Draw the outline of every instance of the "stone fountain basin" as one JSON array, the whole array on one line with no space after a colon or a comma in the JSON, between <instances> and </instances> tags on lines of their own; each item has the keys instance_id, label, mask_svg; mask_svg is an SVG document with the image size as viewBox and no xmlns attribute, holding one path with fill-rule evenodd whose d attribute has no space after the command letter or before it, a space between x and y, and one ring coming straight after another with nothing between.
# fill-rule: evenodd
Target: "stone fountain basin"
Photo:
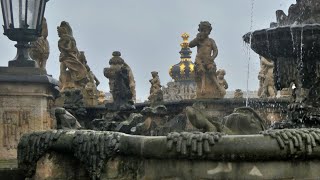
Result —
<instances>
[{"instance_id":1,"label":"stone fountain basin","mask_svg":"<svg viewBox=\"0 0 320 180\"><path fill-rule=\"evenodd\" d=\"M320 57L320 50L319 52L320 44L320 24L306 24L304 25L285 26L283 27L271 28L259 30L252 32L251 41L251 48L258 54L265 57L270 59L275 60L279 58L291 58L292 60L301 59L304 61L315 60ZM250 39L251 31L243 36L243 40L250 45ZM303 45L301 48L301 43Z\"/></svg>"},{"instance_id":2,"label":"stone fountain basin","mask_svg":"<svg viewBox=\"0 0 320 180\"><path fill-rule=\"evenodd\" d=\"M320 175L319 167L320 163L320 129L299 129L293 130L286 129L266 131L256 135L223 135L214 143L209 143L210 138L217 134L203 133L176 133L175 138L160 136L154 137L126 135L122 133L102 131L55 131L42 131L24 135L20 141L18 148L18 160L20 170L30 177L37 179L99 179L112 179L116 180L129 179L237 179L317 179ZM192 144L188 144L189 139Z\"/></svg>"},{"instance_id":3,"label":"stone fountain basin","mask_svg":"<svg viewBox=\"0 0 320 180\"><path fill-rule=\"evenodd\" d=\"M278 90L290 87L291 82L300 83L302 88L310 89L313 83L310 82L316 82L320 74L319 75L320 65L320 24L307 24L303 25L295 25L264 29L250 32L243 36L243 40L249 44L251 40L251 49L263 57L273 60L275 66L274 70L275 86Z\"/></svg>"}]
</instances>

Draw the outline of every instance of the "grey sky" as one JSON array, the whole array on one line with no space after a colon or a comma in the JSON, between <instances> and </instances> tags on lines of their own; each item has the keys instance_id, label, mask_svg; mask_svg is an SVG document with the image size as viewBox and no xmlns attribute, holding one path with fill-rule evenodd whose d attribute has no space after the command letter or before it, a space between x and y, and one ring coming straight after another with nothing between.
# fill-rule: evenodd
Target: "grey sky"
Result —
<instances>
[{"instance_id":1,"label":"grey sky","mask_svg":"<svg viewBox=\"0 0 320 180\"><path fill-rule=\"evenodd\" d=\"M147 98L150 86L149 81L151 77L150 71L158 71L163 85L171 80L168 71L170 66L179 62L179 55L181 39L180 35L184 32L190 33L190 40L196 36L199 22L207 20L214 26L210 36L215 40L220 53L216 59L217 67L225 69L227 73L225 77L229 84L229 91L239 88L245 90L246 86L247 69L249 56L246 47L243 43L242 36L250 30L251 12L251 4L253 0L131 0L119 0L115 1L105 0L50 0L47 4L45 15L48 21L50 50L50 55L47 65L47 72L58 80L59 74L59 51L57 47L58 37L56 28L62 20L68 21L72 27L79 51L84 50L89 64L101 83L97 89L109 92L108 81L103 75L103 68L106 67L113 51L120 50L123 58L132 68L136 81L137 97L143 100ZM289 5L296 2L292 0L254 0L253 19L253 30L269 27L269 23L275 20L275 11L281 9L287 12ZM8 61L14 58L16 50L12 41L2 35L0 39L1 60L0 66L7 66ZM251 50L249 89L254 90L258 88L257 74L259 69L259 60L257 55ZM192 59L194 60L196 50L192 49ZM0 23L3 24L2 17Z\"/></svg>"}]
</instances>

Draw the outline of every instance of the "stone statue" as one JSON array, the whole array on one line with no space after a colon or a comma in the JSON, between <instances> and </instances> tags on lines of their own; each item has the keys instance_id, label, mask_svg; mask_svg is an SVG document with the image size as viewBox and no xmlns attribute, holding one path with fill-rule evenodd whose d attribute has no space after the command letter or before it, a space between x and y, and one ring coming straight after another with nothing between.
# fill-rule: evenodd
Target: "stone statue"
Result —
<instances>
[{"instance_id":1,"label":"stone statue","mask_svg":"<svg viewBox=\"0 0 320 180\"><path fill-rule=\"evenodd\" d=\"M38 67L45 70L46 68L46 63L49 56L49 43L47 39L48 33L48 29L47 25L46 18L43 18L41 35L36 41L32 42L31 43L31 47L29 51L29 54L32 59L35 60L38 65Z\"/></svg>"},{"instance_id":2,"label":"stone statue","mask_svg":"<svg viewBox=\"0 0 320 180\"><path fill-rule=\"evenodd\" d=\"M81 127L80 123L77 120L73 115L63 108L56 108L55 111L55 115L57 122L57 129L80 129Z\"/></svg>"},{"instance_id":3,"label":"stone statue","mask_svg":"<svg viewBox=\"0 0 320 180\"><path fill-rule=\"evenodd\" d=\"M61 84L60 86L60 90L63 91L66 89L81 88L82 85L86 83L87 79L87 70L85 66L79 61L79 52L77 48L75 39L74 39L71 27L68 22L62 21L60 26L57 27L58 34L60 38L58 42L58 46L60 53L59 62L60 60L60 75L59 79Z\"/></svg>"},{"instance_id":4,"label":"stone statue","mask_svg":"<svg viewBox=\"0 0 320 180\"><path fill-rule=\"evenodd\" d=\"M154 71L151 72L152 76L152 79L148 81L151 83L150 94L148 98L151 104L151 106L161 103L163 100L163 92L161 88L162 87L160 81L158 74L158 72Z\"/></svg>"},{"instance_id":5,"label":"stone statue","mask_svg":"<svg viewBox=\"0 0 320 180\"><path fill-rule=\"evenodd\" d=\"M236 89L234 93L234 97L235 99L239 99L243 98L243 93L241 89Z\"/></svg>"},{"instance_id":6,"label":"stone statue","mask_svg":"<svg viewBox=\"0 0 320 180\"><path fill-rule=\"evenodd\" d=\"M276 97L276 92L274 84L274 79L273 72L274 64L272 61L261 56L260 57L260 69L261 67L258 77L259 81L259 85L258 96L262 98L270 97L272 98Z\"/></svg>"},{"instance_id":7,"label":"stone statue","mask_svg":"<svg viewBox=\"0 0 320 180\"><path fill-rule=\"evenodd\" d=\"M295 24L307 24L320 23L320 5L318 0L296 0L296 4L292 4L289 8L288 12L288 16L281 10L276 11L277 23L272 23L277 25L278 26L285 26Z\"/></svg>"},{"instance_id":8,"label":"stone statue","mask_svg":"<svg viewBox=\"0 0 320 180\"><path fill-rule=\"evenodd\" d=\"M217 80L216 75L216 65L214 60L218 54L218 50L214 40L208 37L212 29L211 25L208 21L200 22L197 37L190 42L189 47L193 47L197 46L197 53L195 61L195 80L197 84L197 98L222 98L226 93L224 88L220 86Z\"/></svg>"},{"instance_id":9,"label":"stone statue","mask_svg":"<svg viewBox=\"0 0 320 180\"><path fill-rule=\"evenodd\" d=\"M225 81L224 77L226 74L225 70L223 69L219 69L217 72L217 77L220 87L221 85L224 89L228 89L228 84L226 80Z\"/></svg>"},{"instance_id":10,"label":"stone statue","mask_svg":"<svg viewBox=\"0 0 320 180\"><path fill-rule=\"evenodd\" d=\"M103 91L99 91L98 104L100 105L105 104L106 98L106 96L104 92Z\"/></svg>"},{"instance_id":11,"label":"stone statue","mask_svg":"<svg viewBox=\"0 0 320 180\"><path fill-rule=\"evenodd\" d=\"M85 104L88 106L94 106L98 104L98 99L99 93L97 89L97 86L101 83L93 73L87 63L86 57L85 56L84 51L80 51L79 57L79 61L86 67L87 73L87 78L88 82L85 84L83 84L84 86L82 89L85 101Z\"/></svg>"},{"instance_id":12,"label":"stone statue","mask_svg":"<svg viewBox=\"0 0 320 180\"><path fill-rule=\"evenodd\" d=\"M97 88L98 86L100 83L100 82L97 78L93 73L87 63L86 55L85 57L84 51L80 51L79 60L86 68L87 70L87 74L89 82L87 83L91 83L94 84Z\"/></svg>"},{"instance_id":13,"label":"stone statue","mask_svg":"<svg viewBox=\"0 0 320 180\"><path fill-rule=\"evenodd\" d=\"M252 134L257 134L261 131L265 130L266 126L265 122L252 108L248 107L243 107L235 109L233 113L227 116L220 120L214 119L210 115L210 113L206 113L205 108L201 105L195 103L193 106L186 107L186 113L187 117L193 126L205 132L222 132L228 134L235 134L239 135Z\"/></svg>"},{"instance_id":14,"label":"stone statue","mask_svg":"<svg viewBox=\"0 0 320 180\"><path fill-rule=\"evenodd\" d=\"M115 51L112 53L113 57L109 60L110 67L104 69L104 75L109 79L109 83L110 91L113 97L113 105L112 109L116 110L129 108L133 108L134 101L133 97L135 94L135 90L134 92L132 88L130 88L130 81L134 80L132 79L131 79L129 74L131 70L121 57L120 58L121 54L119 51Z\"/></svg>"}]
</instances>

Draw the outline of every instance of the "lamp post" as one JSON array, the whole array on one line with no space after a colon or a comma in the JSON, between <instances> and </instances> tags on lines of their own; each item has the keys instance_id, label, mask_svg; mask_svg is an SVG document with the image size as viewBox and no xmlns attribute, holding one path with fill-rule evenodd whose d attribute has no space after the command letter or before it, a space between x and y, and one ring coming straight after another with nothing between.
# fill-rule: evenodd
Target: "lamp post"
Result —
<instances>
[{"instance_id":1,"label":"lamp post","mask_svg":"<svg viewBox=\"0 0 320 180\"><path fill-rule=\"evenodd\" d=\"M41 35L42 22L44 15L45 7L48 0L1 0L1 4L4 23L3 27L4 29L4 33L10 40L17 41L17 43L15 46L17 49L17 54L14 60L9 61L9 67L36 67L36 62L30 58L28 51L30 47L30 42L35 40Z\"/></svg>"}]
</instances>

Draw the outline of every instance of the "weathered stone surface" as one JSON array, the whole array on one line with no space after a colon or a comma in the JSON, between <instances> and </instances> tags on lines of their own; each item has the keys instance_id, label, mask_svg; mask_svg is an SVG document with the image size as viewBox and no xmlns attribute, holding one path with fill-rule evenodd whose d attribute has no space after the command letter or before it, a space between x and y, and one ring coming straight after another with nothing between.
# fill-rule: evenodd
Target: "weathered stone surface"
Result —
<instances>
[{"instance_id":1,"label":"weathered stone surface","mask_svg":"<svg viewBox=\"0 0 320 180\"><path fill-rule=\"evenodd\" d=\"M33 75L25 76L23 73L29 74L30 68L15 68L21 73L16 73L19 75L14 75L7 73L6 68L0 68L4 71L0 71L0 128L1 126L0 135L0 159L15 159L17 155L16 151L19 139L23 134L39 130L47 130L55 127L55 119L54 114L51 110L54 99L58 92L55 88L58 82L49 76L41 75L40 71L35 71ZM38 76L36 72L39 72Z\"/></svg>"},{"instance_id":2,"label":"weathered stone surface","mask_svg":"<svg viewBox=\"0 0 320 180\"><path fill-rule=\"evenodd\" d=\"M177 101L191 99L196 99L196 83L193 81L188 81L184 82L184 81L182 82L171 82L167 83L167 87L162 87L164 96L163 94L164 101Z\"/></svg>"},{"instance_id":3,"label":"weathered stone surface","mask_svg":"<svg viewBox=\"0 0 320 180\"><path fill-rule=\"evenodd\" d=\"M41 157L37 163L36 169L35 172L36 172L33 177L32 180L48 180L67 179L88 180L88 174L87 172L82 165L79 165L79 160L64 155L53 152L52 153L48 153ZM75 164L78 164L78 165L75 166Z\"/></svg>"},{"instance_id":4,"label":"weathered stone surface","mask_svg":"<svg viewBox=\"0 0 320 180\"><path fill-rule=\"evenodd\" d=\"M286 130L266 131L261 135L226 136L213 133L174 133L166 137L154 137L132 136L120 133L85 131L64 131L51 145L50 151L63 154L58 155L54 153L46 155L46 151L42 151L34 177L49 177L53 179L57 178L70 179L95 179L95 177L102 179L213 179L278 179L292 177L296 179L308 178L313 179L320 176L318 168L320 162L319 129L300 129L296 130ZM108 139L107 148L94 148L97 141L100 146L104 139ZM29 142L23 141L22 145L27 148L32 146L32 142L38 141L31 138ZM91 171L96 168L102 168L101 171ZM102 164L94 164L102 161ZM97 176L97 172L102 172Z\"/></svg>"}]
</instances>

